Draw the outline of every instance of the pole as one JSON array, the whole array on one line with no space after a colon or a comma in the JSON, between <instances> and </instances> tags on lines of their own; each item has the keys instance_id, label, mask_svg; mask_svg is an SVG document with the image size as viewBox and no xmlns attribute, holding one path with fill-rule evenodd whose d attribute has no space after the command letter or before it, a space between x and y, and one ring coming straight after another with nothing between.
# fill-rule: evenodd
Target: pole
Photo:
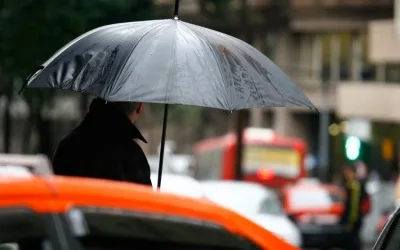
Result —
<instances>
[{"instance_id":1,"label":"pole","mask_svg":"<svg viewBox=\"0 0 400 250\"><path fill-rule=\"evenodd\" d=\"M12 133L12 120L10 108L12 100L13 92L13 86L10 82L9 84L6 88L6 101L4 117L4 126L3 133L4 131L3 138L4 152L6 153L10 153L11 149Z\"/></svg>"},{"instance_id":2,"label":"pole","mask_svg":"<svg viewBox=\"0 0 400 250\"><path fill-rule=\"evenodd\" d=\"M162 132L160 150L159 167L158 174L157 186L158 190L161 186L161 183L163 167L164 153L166 136L166 132L168 116L168 104L165 104L164 107L164 114Z\"/></svg>"},{"instance_id":3,"label":"pole","mask_svg":"<svg viewBox=\"0 0 400 250\"><path fill-rule=\"evenodd\" d=\"M324 101L321 112L319 117L320 122L319 141L320 150L319 154L320 162L320 176L322 180L328 180L330 169L329 170L330 139L328 131L330 120L329 94L329 89L330 85L335 84L340 80L340 41L336 36L332 36L331 40L330 49L330 75L329 79L323 79L322 84L322 96Z\"/></svg>"},{"instance_id":4,"label":"pole","mask_svg":"<svg viewBox=\"0 0 400 250\"><path fill-rule=\"evenodd\" d=\"M243 133L245 125L244 121L245 117L245 111L241 110L237 112L236 119L236 125L237 143L236 147L237 147L236 155L235 174L235 179L238 180L242 180L243 176L242 166L243 156Z\"/></svg>"},{"instance_id":5,"label":"pole","mask_svg":"<svg viewBox=\"0 0 400 250\"><path fill-rule=\"evenodd\" d=\"M162 134L161 138L160 151L159 166L157 184L157 188L160 189L161 185L162 175L163 167L164 155L166 136L166 132L168 117L168 110L169 106L170 105L166 104L164 106L164 114L163 121ZM179 5L180 1L179 0L175 0L174 13L174 19L178 19Z\"/></svg>"},{"instance_id":6,"label":"pole","mask_svg":"<svg viewBox=\"0 0 400 250\"><path fill-rule=\"evenodd\" d=\"M174 18L176 18L177 20L178 16L179 8L180 0L175 0L174 13Z\"/></svg>"},{"instance_id":7,"label":"pole","mask_svg":"<svg viewBox=\"0 0 400 250\"><path fill-rule=\"evenodd\" d=\"M319 152L320 164L320 177L323 181L327 179L329 164L329 137L328 130L330 119L330 112L326 109L325 108L321 110L319 117L320 128L319 131L319 142L320 148Z\"/></svg>"},{"instance_id":8,"label":"pole","mask_svg":"<svg viewBox=\"0 0 400 250\"><path fill-rule=\"evenodd\" d=\"M236 152L235 177L236 180L242 180L243 176L242 166L243 156L243 132L245 127L246 111L242 110L238 110L236 118L236 135L237 139ZM241 0L241 11L242 17L241 19L244 38L246 42L251 43L251 35L250 30L248 26L248 15L247 0Z\"/></svg>"}]
</instances>

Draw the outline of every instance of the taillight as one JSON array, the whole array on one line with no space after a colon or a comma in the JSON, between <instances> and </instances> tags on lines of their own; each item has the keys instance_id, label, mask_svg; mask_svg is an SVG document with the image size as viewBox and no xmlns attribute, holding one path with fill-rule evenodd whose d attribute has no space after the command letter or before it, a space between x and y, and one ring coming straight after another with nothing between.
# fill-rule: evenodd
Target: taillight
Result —
<instances>
[{"instance_id":1,"label":"taillight","mask_svg":"<svg viewBox=\"0 0 400 250\"><path fill-rule=\"evenodd\" d=\"M275 175L274 175L273 171L272 171L268 169L259 169L257 172L257 177L260 179L265 180L269 180L273 179Z\"/></svg>"}]
</instances>

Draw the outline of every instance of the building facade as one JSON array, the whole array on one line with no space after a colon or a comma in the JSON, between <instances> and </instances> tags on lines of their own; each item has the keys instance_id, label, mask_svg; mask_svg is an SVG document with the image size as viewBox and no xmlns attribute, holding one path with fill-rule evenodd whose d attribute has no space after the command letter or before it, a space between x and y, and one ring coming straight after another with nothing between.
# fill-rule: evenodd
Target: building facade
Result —
<instances>
[{"instance_id":1,"label":"building facade","mask_svg":"<svg viewBox=\"0 0 400 250\"><path fill-rule=\"evenodd\" d=\"M300 87L321 112L317 114L307 109L292 108L294 109L282 108L251 111L250 122L252 126L271 126L281 135L304 138L309 142L310 150L317 154L324 142L318 132L320 125L327 128L321 132L327 134L328 126L336 119L361 118L376 121L400 122L400 111L397 107L400 85L395 83L400 80L400 72L397 65L400 59L400 47L394 35L393 8L394 0L247 0L252 15L247 24L254 34L252 41L253 45L271 57ZM181 3L183 19L223 31L241 37L241 32L235 24L235 18L228 18L229 21L216 25L200 14L200 1L188 0ZM241 0L231 0L231 15L241 17L237 13L241 11ZM173 0L158 0L159 5L172 6ZM276 17L270 18L270 13L274 13Z\"/></svg>"}]
</instances>

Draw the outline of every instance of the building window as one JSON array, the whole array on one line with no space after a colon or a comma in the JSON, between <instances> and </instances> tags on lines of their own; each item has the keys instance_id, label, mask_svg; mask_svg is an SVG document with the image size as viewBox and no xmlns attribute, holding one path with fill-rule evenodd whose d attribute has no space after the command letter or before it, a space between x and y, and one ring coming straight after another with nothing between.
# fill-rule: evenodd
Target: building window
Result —
<instances>
[{"instance_id":1,"label":"building window","mask_svg":"<svg viewBox=\"0 0 400 250\"><path fill-rule=\"evenodd\" d=\"M400 65L391 64L386 66L386 82L400 82Z\"/></svg>"}]
</instances>

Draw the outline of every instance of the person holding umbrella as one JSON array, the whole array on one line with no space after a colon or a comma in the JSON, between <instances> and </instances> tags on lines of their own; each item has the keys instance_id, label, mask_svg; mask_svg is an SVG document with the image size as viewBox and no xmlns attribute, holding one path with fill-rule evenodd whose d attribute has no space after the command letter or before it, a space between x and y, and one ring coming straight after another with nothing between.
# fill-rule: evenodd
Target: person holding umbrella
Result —
<instances>
[{"instance_id":1,"label":"person holding umbrella","mask_svg":"<svg viewBox=\"0 0 400 250\"><path fill-rule=\"evenodd\" d=\"M281 107L306 107L318 111L305 95L280 68L262 53L246 42L223 33L178 20L179 0L175 0L174 14L172 19L122 23L103 26L85 33L68 43L28 76L20 92L25 88L51 88L75 91L93 95L109 102L127 102L164 104L164 114L161 139L157 187L160 188L162 175L169 105L190 105L228 110L232 111L252 108ZM88 161L92 161L88 155L117 154L115 148L109 153L100 145L107 145L96 138L96 150L102 150L97 152L84 146L79 154ZM77 159L66 165L84 161ZM116 147L122 146L110 138ZM73 145L78 145L80 138L75 135L77 142ZM125 160L120 159L119 162L129 165ZM110 171L121 171L121 167ZM111 122L109 117L103 122ZM92 169L93 173L100 170ZM115 165L108 162L108 166ZM57 166L57 157L54 162ZM96 135L101 138L101 134Z\"/></svg>"},{"instance_id":2,"label":"person holding umbrella","mask_svg":"<svg viewBox=\"0 0 400 250\"><path fill-rule=\"evenodd\" d=\"M95 98L91 103L89 111L80 125L76 128L60 142L53 159L54 174L60 175L97 178L131 182L148 185L152 185L150 178L150 167L144 153L134 139L138 139L146 143L146 141L133 122L137 119L141 112L142 108L142 103L130 102L107 102L99 98Z\"/></svg>"}]
</instances>

